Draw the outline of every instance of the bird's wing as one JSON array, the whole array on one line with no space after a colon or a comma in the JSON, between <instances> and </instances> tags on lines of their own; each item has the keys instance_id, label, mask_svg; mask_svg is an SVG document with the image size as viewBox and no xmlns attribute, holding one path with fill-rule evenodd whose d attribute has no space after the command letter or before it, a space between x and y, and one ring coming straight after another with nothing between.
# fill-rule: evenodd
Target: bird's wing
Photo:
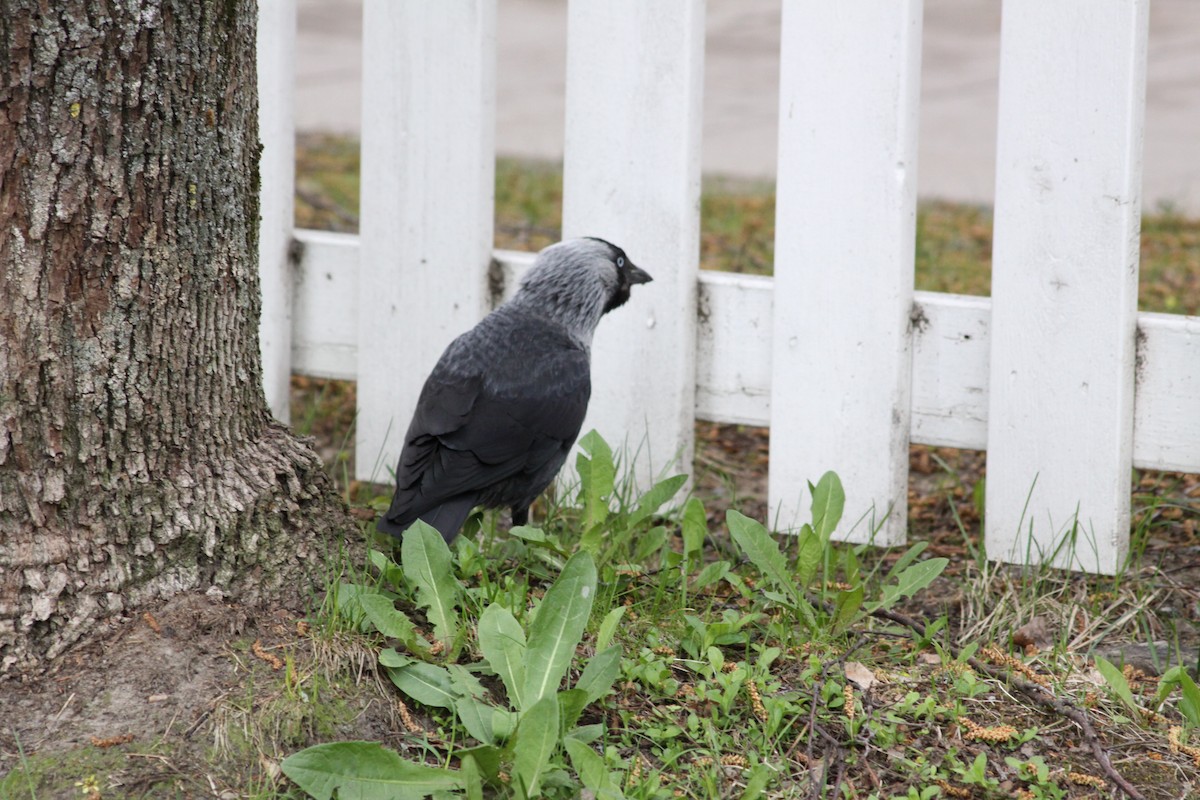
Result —
<instances>
[{"instance_id":1,"label":"bird's wing","mask_svg":"<svg viewBox=\"0 0 1200 800\"><path fill-rule=\"evenodd\" d=\"M385 518L403 526L443 503L466 494L478 493L519 473L538 471L553 454L575 440L583 421L590 393L590 374L587 352L575 346L552 346L530 356L524 364L499 363L463 374L440 362L424 386L398 463L396 495Z\"/></svg>"}]
</instances>

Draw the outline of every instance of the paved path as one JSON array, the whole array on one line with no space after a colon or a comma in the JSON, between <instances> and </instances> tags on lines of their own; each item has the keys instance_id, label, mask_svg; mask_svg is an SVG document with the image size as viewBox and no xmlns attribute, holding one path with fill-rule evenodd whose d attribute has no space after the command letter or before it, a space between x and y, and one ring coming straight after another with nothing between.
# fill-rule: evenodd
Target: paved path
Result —
<instances>
[{"instance_id":1,"label":"paved path","mask_svg":"<svg viewBox=\"0 0 1200 800\"><path fill-rule=\"evenodd\" d=\"M926 0L920 129L920 190L921 196L990 203L994 183L994 171L1000 0ZM771 178L775 169L780 0L708 0L703 143L704 172L751 178ZM1144 206L1148 211L1164 203L1200 215L1200 0L1152 0L1148 76ZM498 0L497 147L505 155L561 160L563 139L566 8L565 0ZM297 62L297 113L299 130L355 133L359 130L361 0L301 0Z\"/></svg>"}]
</instances>

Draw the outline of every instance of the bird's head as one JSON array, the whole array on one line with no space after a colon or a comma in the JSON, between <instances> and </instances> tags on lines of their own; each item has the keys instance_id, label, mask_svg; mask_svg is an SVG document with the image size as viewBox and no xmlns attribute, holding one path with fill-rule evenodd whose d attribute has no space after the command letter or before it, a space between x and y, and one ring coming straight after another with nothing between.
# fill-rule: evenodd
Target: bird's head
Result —
<instances>
[{"instance_id":1,"label":"bird's head","mask_svg":"<svg viewBox=\"0 0 1200 800\"><path fill-rule=\"evenodd\" d=\"M629 298L632 285L651 282L651 276L633 263L621 248L603 239L588 237L566 240L547 247L540 252L534 265L525 276L515 301L532 310L552 316L588 340L603 314L624 304Z\"/></svg>"}]
</instances>

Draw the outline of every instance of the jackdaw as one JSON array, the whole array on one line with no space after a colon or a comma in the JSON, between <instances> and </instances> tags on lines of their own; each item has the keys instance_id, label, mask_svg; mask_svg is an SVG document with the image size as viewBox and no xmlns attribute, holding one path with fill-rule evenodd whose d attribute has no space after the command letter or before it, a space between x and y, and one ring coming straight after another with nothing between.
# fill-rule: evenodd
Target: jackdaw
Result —
<instances>
[{"instance_id":1,"label":"jackdaw","mask_svg":"<svg viewBox=\"0 0 1200 800\"><path fill-rule=\"evenodd\" d=\"M651 282L651 276L632 263L621 248L597 237L562 241L541 250L515 296L449 345L425 382L403 444L396 472L396 490L389 509L376 523L379 530L398 537L419 518L438 530L450 542L475 506L511 508L513 525L526 525L530 506L556 476L580 432L590 394L590 345L601 316L627 302L632 285Z\"/></svg>"}]
</instances>

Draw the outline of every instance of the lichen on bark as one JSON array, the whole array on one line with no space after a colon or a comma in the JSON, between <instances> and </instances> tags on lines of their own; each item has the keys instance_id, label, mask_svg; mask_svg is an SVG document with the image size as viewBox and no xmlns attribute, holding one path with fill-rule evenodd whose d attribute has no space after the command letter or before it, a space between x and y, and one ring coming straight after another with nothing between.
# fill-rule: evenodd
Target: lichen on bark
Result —
<instances>
[{"instance_id":1,"label":"lichen on bark","mask_svg":"<svg viewBox=\"0 0 1200 800\"><path fill-rule=\"evenodd\" d=\"M29 0L0 0L0 167L0 672L29 667L60 654L99 620L161 596L213 587L248 602L293 602L310 593L324 553L352 527L316 455L271 418L262 392L257 331L260 303L256 260L258 151L254 50L256 5L249 0L70 0L53 4Z\"/></svg>"}]
</instances>

